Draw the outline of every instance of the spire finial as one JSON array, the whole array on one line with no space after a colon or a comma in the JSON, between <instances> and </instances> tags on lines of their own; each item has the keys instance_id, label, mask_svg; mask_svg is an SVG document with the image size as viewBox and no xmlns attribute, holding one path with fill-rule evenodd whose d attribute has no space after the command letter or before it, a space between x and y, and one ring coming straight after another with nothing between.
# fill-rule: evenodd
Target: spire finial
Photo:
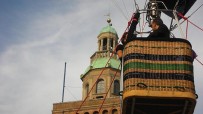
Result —
<instances>
[{"instance_id":1,"label":"spire finial","mask_svg":"<svg viewBox=\"0 0 203 114\"><path fill-rule=\"evenodd\" d=\"M109 13L104 16L108 16L107 23L110 25L108 26L112 26L110 15L110 13Z\"/></svg>"},{"instance_id":2,"label":"spire finial","mask_svg":"<svg viewBox=\"0 0 203 114\"><path fill-rule=\"evenodd\" d=\"M111 22L111 19L109 18L108 17L107 21L110 25Z\"/></svg>"},{"instance_id":3,"label":"spire finial","mask_svg":"<svg viewBox=\"0 0 203 114\"><path fill-rule=\"evenodd\" d=\"M108 18L107 21L110 27L111 25L112 27L111 19L112 18Z\"/></svg>"}]
</instances>

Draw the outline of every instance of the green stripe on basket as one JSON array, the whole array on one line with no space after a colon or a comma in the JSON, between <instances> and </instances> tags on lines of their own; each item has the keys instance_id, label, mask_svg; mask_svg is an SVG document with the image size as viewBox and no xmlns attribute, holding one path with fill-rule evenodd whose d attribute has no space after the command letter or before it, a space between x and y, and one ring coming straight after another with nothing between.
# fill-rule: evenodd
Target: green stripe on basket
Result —
<instances>
[{"instance_id":1,"label":"green stripe on basket","mask_svg":"<svg viewBox=\"0 0 203 114\"><path fill-rule=\"evenodd\" d=\"M130 68L146 69L157 70L182 70L193 71L193 67L192 65L184 64L157 64L151 63L135 62L130 62L132 63L128 63L124 65L124 69L123 70L125 71Z\"/></svg>"}]
</instances>

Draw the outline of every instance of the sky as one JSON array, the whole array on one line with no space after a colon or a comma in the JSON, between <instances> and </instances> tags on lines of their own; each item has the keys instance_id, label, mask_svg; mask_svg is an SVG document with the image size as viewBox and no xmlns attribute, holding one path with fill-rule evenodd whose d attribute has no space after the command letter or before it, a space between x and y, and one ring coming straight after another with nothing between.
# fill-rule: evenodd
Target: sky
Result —
<instances>
[{"instance_id":1,"label":"sky","mask_svg":"<svg viewBox=\"0 0 203 114\"><path fill-rule=\"evenodd\" d=\"M82 82L79 75L83 74L90 63L90 57L97 49L97 37L101 29L107 25L106 21L109 13L112 20L112 24L117 31L119 38L127 27L127 23L135 9L134 0L54 0L0 0L0 91L0 114L50 114L53 107L53 103L57 103L61 102L62 96L62 90L64 70L64 64L67 62L65 95L64 100L65 102L81 100L82 96ZM194 61L194 74L195 78L196 92L199 96L194 114L202 114L203 98L203 75L203 65L196 61ZM188 38L198 56L197 59L203 62L202 38L203 32L189 23L188 30ZM203 28L203 15L202 17L203 8L201 8L189 18L190 21L196 24L201 28ZM202 0L198 0L186 15L187 17L198 8L203 2ZM140 8L143 9L144 4L144 0L136 0ZM170 23L170 19L166 16L162 18L166 24ZM185 33L186 22L182 24L183 32ZM176 36L180 36L176 29L174 33Z\"/></svg>"}]
</instances>

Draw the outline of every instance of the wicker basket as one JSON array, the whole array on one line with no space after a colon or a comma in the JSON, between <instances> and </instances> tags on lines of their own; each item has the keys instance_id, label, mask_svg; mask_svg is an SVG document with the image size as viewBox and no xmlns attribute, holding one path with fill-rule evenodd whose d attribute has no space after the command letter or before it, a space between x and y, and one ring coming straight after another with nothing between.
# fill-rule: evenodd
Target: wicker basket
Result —
<instances>
[{"instance_id":1,"label":"wicker basket","mask_svg":"<svg viewBox=\"0 0 203 114\"><path fill-rule=\"evenodd\" d=\"M193 69L193 55L191 46L189 42L185 40L181 39L158 40L142 39L137 39L130 42L125 46L124 53L124 60L123 71L124 75L123 80L124 82L123 87L123 91L124 107L126 106L125 103L129 98L137 97L146 98L151 98L178 99L189 100L193 107L189 112L193 112L196 101L195 88L194 84Z\"/></svg>"}]
</instances>

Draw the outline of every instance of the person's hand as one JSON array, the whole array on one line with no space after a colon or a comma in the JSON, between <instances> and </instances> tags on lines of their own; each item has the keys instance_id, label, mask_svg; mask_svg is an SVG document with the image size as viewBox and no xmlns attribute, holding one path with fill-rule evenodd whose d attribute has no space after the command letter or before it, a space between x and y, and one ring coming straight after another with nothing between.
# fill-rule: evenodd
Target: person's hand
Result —
<instances>
[{"instance_id":1,"label":"person's hand","mask_svg":"<svg viewBox=\"0 0 203 114\"><path fill-rule=\"evenodd\" d=\"M122 37L121 40L122 44L125 44L126 42L127 37L128 33L126 32L125 32Z\"/></svg>"},{"instance_id":2,"label":"person's hand","mask_svg":"<svg viewBox=\"0 0 203 114\"><path fill-rule=\"evenodd\" d=\"M134 14L134 18L136 18L138 20L140 17L140 13L138 12Z\"/></svg>"}]
</instances>

